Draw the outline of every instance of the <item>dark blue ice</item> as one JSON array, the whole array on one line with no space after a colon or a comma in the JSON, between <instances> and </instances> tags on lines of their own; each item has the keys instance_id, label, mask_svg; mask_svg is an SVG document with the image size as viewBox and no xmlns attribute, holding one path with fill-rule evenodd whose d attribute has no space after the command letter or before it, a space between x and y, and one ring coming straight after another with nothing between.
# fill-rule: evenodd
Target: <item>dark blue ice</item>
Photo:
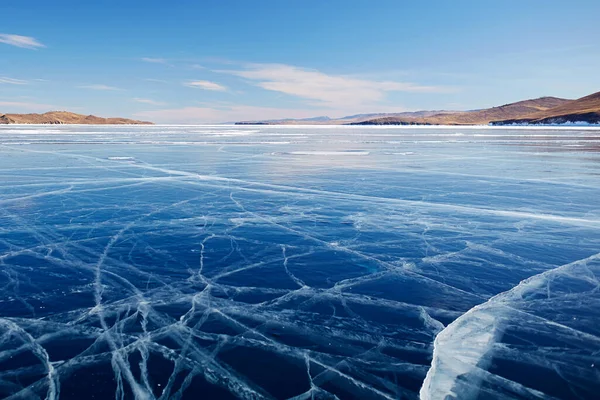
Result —
<instances>
[{"instance_id":1,"label":"dark blue ice","mask_svg":"<svg viewBox=\"0 0 600 400\"><path fill-rule=\"evenodd\" d=\"M19 399L441 399L594 399L600 391L600 131L592 129L425 128L173 126L115 127L83 126L6 126L0 128L0 398Z\"/></svg>"}]
</instances>

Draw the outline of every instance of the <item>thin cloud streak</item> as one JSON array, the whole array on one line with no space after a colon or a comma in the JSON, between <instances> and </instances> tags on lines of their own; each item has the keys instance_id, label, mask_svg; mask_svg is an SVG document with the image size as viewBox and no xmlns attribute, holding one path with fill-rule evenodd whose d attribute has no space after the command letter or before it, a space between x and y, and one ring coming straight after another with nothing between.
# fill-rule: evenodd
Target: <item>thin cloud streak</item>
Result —
<instances>
[{"instance_id":1,"label":"thin cloud streak","mask_svg":"<svg viewBox=\"0 0 600 400\"><path fill-rule=\"evenodd\" d=\"M161 58L146 57L142 57L141 60L142 61L147 63L160 64L165 65L170 67L174 67L174 65L170 63L169 62L167 59Z\"/></svg>"},{"instance_id":2,"label":"thin cloud streak","mask_svg":"<svg viewBox=\"0 0 600 400\"><path fill-rule=\"evenodd\" d=\"M184 83L184 86L201 89L203 90L214 91L227 91L226 87L214 82L201 80L199 81L189 81Z\"/></svg>"},{"instance_id":3,"label":"thin cloud streak","mask_svg":"<svg viewBox=\"0 0 600 400\"><path fill-rule=\"evenodd\" d=\"M163 64L167 63L166 59L160 58L156 58L145 57L141 58L142 61L150 63L156 63Z\"/></svg>"},{"instance_id":4,"label":"thin cloud streak","mask_svg":"<svg viewBox=\"0 0 600 400\"><path fill-rule=\"evenodd\" d=\"M22 85L26 85L30 83L29 82L25 80L17 79L6 77L0 77L0 84Z\"/></svg>"},{"instance_id":5,"label":"thin cloud streak","mask_svg":"<svg viewBox=\"0 0 600 400\"><path fill-rule=\"evenodd\" d=\"M133 101L140 103L154 105L158 106L162 106L166 105L166 103L143 98L134 98Z\"/></svg>"},{"instance_id":6,"label":"thin cloud streak","mask_svg":"<svg viewBox=\"0 0 600 400\"><path fill-rule=\"evenodd\" d=\"M78 88L83 89L95 90L100 91L118 91L122 90L122 89L115 87L102 84L93 84L89 85L86 85L78 86Z\"/></svg>"},{"instance_id":7,"label":"thin cloud streak","mask_svg":"<svg viewBox=\"0 0 600 400\"><path fill-rule=\"evenodd\" d=\"M0 43L2 43L22 48L32 49L36 49L46 47L46 46L41 43L36 39L32 37L12 34L0 34Z\"/></svg>"}]
</instances>

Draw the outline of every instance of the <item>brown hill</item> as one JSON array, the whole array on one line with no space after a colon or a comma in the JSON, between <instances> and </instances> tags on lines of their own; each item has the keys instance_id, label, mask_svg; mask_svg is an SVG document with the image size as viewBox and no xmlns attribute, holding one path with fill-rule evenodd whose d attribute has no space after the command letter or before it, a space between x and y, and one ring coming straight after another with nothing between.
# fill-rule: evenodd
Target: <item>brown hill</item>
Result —
<instances>
[{"instance_id":1,"label":"brown hill","mask_svg":"<svg viewBox=\"0 0 600 400\"><path fill-rule=\"evenodd\" d=\"M289 118L285 119L271 120L242 121L234 123L237 125L346 125L375 119L388 118L413 118L426 117L434 115L439 115L449 113L456 113L456 111L436 110L434 111L416 111L412 112L382 113L359 114L332 119L326 116L301 119L295 119Z\"/></svg>"},{"instance_id":2,"label":"brown hill","mask_svg":"<svg viewBox=\"0 0 600 400\"><path fill-rule=\"evenodd\" d=\"M53 111L42 114L6 114L0 115L0 124L102 124L100 125L116 124L120 125L125 124L153 124L150 122L133 120L124 118L104 118L91 115L84 115L63 111Z\"/></svg>"},{"instance_id":3,"label":"brown hill","mask_svg":"<svg viewBox=\"0 0 600 400\"><path fill-rule=\"evenodd\" d=\"M438 114L419 118L405 117L388 117L372 119L356 123L362 125L474 125L487 124L493 121L522 118L534 113L543 112L570 103L572 100L563 99L554 97L543 97L537 99L527 100L486 109L461 112Z\"/></svg>"},{"instance_id":4,"label":"brown hill","mask_svg":"<svg viewBox=\"0 0 600 400\"><path fill-rule=\"evenodd\" d=\"M580 122L598 124L600 123L600 92L598 92L566 103L550 109L537 112L531 114L520 118L505 119L492 122L497 125L511 124L515 123L520 124L552 124L575 123Z\"/></svg>"}]
</instances>

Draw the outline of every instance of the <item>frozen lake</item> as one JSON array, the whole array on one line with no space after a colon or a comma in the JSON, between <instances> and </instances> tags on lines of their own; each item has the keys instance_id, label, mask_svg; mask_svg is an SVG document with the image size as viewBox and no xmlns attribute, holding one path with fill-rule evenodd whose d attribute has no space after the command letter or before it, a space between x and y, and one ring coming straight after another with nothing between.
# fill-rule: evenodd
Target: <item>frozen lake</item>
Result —
<instances>
[{"instance_id":1,"label":"frozen lake","mask_svg":"<svg viewBox=\"0 0 600 400\"><path fill-rule=\"evenodd\" d=\"M600 130L576 128L468 128L224 126L6 126L0 129L0 398L21 399L418 399L443 399L455 392L457 399L595 399L600 391Z\"/></svg>"}]
</instances>

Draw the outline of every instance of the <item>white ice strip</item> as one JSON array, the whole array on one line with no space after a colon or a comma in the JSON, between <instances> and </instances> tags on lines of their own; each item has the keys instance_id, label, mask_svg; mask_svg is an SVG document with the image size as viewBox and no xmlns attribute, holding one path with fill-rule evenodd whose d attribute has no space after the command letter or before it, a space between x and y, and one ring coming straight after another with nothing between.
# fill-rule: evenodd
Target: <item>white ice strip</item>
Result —
<instances>
[{"instance_id":1,"label":"white ice strip","mask_svg":"<svg viewBox=\"0 0 600 400\"><path fill-rule=\"evenodd\" d=\"M136 159L134 157L126 156L114 156L106 158L109 160L120 161L132 161Z\"/></svg>"},{"instance_id":2,"label":"white ice strip","mask_svg":"<svg viewBox=\"0 0 600 400\"><path fill-rule=\"evenodd\" d=\"M551 282L564 276L585 281L589 281L588 263L600 260L600 252L588 257L547 271L524 280L509 291L496 295L484 303L473 308L458 318L437 335L434 342L433 360L420 392L421 400L474 399L478 398L480 381L483 379L492 356L494 345L501 339L504 326L511 318L519 321L520 308L527 304L528 298L545 294L549 300L552 296L548 291ZM577 337L590 341L596 345L600 344L600 337L585 333L549 320L543 320L544 324L552 325L571 332ZM584 292L580 301L585 301L589 294ZM593 271L600 274L600 270L597 265ZM595 286L600 285L599 281L593 281ZM532 314L526 314L530 318L536 318ZM547 398L542 394L542 398Z\"/></svg>"}]
</instances>

